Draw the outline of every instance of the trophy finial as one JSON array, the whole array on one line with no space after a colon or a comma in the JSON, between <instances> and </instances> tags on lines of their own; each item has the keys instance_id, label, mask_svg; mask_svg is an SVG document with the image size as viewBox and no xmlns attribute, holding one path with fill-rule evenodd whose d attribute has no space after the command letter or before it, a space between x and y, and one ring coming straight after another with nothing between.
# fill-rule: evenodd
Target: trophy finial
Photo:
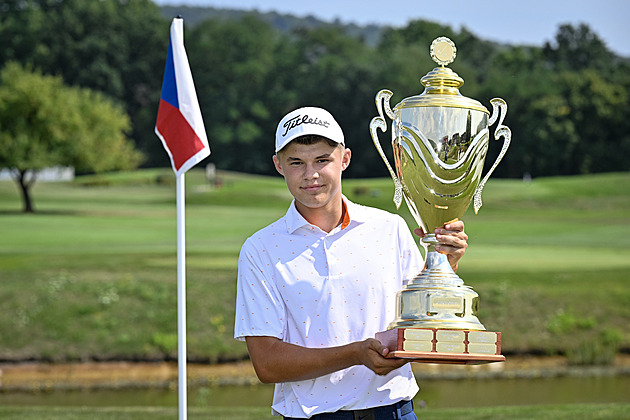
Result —
<instances>
[{"instance_id":1,"label":"trophy finial","mask_svg":"<svg viewBox=\"0 0 630 420\"><path fill-rule=\"evenodd\" d=\"M458 90L464 83L464 79L446 65L452 63L456 57L457 49L453 41L446 37L438 37L431 43L430 52L431 57L438 65L420 79L421 83L425 88L421 94L406 98L395 107L448 107L463 108L481 111L490 116L489 111L477 100L463 96Z\"/></svg>"},{"instance_id":2,"label":"trophy finial","mask_svg":"<svg viewBox=\"0 0 630 420\"><path fill-rule=\"evenodd\" d=\"M437 37L432 43L430 47L430 53L431 57L438 65L445 66L453 62L456 56L457 49L453 41L446 37Z\"/></svg>"}]
</instances>

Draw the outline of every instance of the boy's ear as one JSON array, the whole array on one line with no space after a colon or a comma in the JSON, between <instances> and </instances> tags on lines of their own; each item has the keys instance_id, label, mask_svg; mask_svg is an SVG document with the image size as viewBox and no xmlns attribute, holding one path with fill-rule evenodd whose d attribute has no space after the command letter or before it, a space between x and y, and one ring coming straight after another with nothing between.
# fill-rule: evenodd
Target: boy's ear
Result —
<instances>
[{"instance_id":1,"label":"boy's ear","mask_svg":"<svg viewBox=\"0 0 630 420\"><path fill-rule=\"evenodd\" d=\"M276 170L277 170L277 172L283 176L284 176L283 170L278 157L276 156L278 155L273 155L272 159Z\"/></svg>"},{"instance_id":2,"label":"boy's ear","mask_svg":"<svg viewBox=\"0 0 630 420\"><path fill-rule=\"evenodd\" d=\"M349 148L345 148L342 155L342 171L343 171L349 166L351 159L351 151Z\"/></svg>"}]
</instances>

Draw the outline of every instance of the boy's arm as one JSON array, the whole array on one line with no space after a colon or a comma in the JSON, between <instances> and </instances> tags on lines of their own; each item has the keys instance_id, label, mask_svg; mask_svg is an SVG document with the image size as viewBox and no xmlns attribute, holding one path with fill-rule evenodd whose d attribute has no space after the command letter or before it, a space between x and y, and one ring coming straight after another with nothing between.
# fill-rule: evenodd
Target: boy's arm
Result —
<instances>
[{"instance_id":1,"label":"boy's arm","mask_svg":"<svg viewBox=\"0 0 630 420\"><path fill-rule=\"evenodd\" d=\"M389 359L385 357L389 350L377 340L371 338L341 346L315 349L303 347L284 342L277 338L266 336L247 336L246 341L251 359L257 375L261 382L266 383L286 382L311 379L356 365L364 365L379 375L384 375L408 363L409 359Z\"/></svg>"}]
</instances>

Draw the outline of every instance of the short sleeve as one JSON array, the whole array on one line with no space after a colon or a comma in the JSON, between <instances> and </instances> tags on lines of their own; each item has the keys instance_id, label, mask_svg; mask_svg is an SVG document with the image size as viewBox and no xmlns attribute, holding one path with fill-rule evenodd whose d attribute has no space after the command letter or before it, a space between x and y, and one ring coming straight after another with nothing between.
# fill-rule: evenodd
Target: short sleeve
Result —
<instances>
[{"instance_id":1,"label":"short sleeve","mask_svg":"<svg viewBox=\"0 0 630 420\"><path fill-rule=\"evenodd\" d=\"M273 280L273 272L274 268L261 245L256 243L250 238L244 244L239 254L234 338L241 341L247 336L271 336L282 339L286 329L286 319L285 308L281 297Z\"/></svg>"}]
</instances>

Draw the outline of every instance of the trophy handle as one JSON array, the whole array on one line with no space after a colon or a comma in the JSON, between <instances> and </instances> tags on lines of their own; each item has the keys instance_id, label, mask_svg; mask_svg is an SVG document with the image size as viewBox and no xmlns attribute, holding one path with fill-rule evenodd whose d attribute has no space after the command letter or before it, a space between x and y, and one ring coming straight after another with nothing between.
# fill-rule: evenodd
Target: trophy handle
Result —
<instances>
[{"instance_id":1,"label":"trophy handle","mask_svg":"<svg viewBox=\"0 0 630 420\"><path fill-rule=\"evenodd\" d=\"M384 111L390 119L395 120L395 115L391 109L389 101L393 93L390 91L385 89L378 92L375 98L376 105L379 115L379 116L373 118L370 124L370 131L372 139L381 157L385 163L395 185L395 191L393 200L398 210L402 202L402 185L398 177L389 162L383 150L378 137L378 133L377 129L381 129L381 131L386 132L387 130L387 124L384 117L383 112Z\"/></svg>"},{"instance_id":2,"label":"trophy handle","mask_svg":"<svg viewBox=\"0 0 630 420\"><path fill-rule=\"evenodd\" d=\"M473 204L475 213L476 215L482 204L481 194L486 182L504 156L511 142L511 130L502 124L506 114L507 114L507 104L502 98L495 98L490 101L493 107L493 111L489 121L489 126L492 126L498 118L499 122L494 134L494 139L498 141L500 137L504 137L503 147L492 167L480 183L477 188L474 194Z\"/></svg>"}]
</instances>

